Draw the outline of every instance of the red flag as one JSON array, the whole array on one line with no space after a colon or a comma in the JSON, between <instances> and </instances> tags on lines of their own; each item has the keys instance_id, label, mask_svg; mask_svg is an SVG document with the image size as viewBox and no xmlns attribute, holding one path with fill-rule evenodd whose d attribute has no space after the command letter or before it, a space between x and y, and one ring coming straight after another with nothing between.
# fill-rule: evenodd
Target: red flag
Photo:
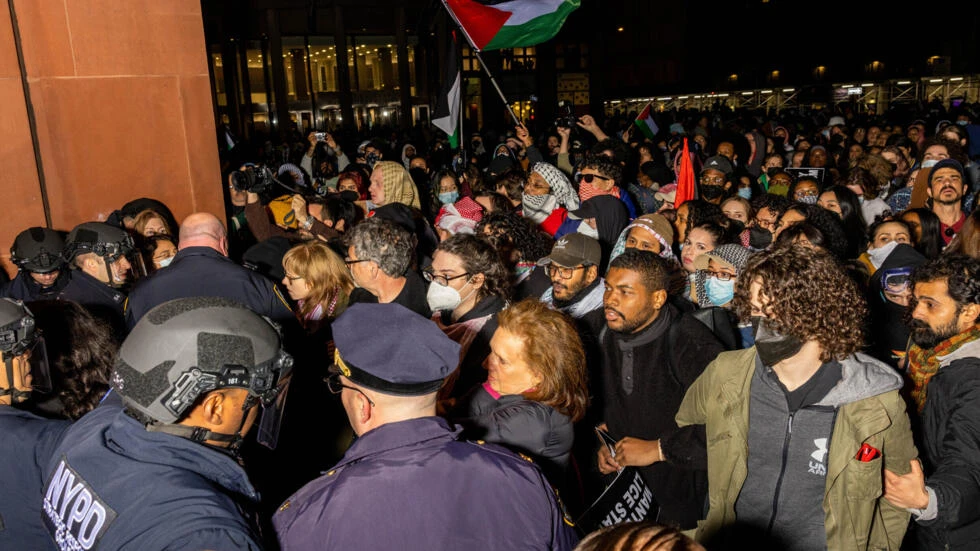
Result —
<instances>
[{"instance_id":1,"label":"red flag","mask_svg":"<svg viewBox=\"0 0 980 551\"><path fill-rule=\"evenodd\" d=\"M675 209L679 208L684 202L695 198L695 178L693 164L689 152L687 138L684 138L681 162L677 182L677 187L674 204Z\"/></svg>"}]
</instances>

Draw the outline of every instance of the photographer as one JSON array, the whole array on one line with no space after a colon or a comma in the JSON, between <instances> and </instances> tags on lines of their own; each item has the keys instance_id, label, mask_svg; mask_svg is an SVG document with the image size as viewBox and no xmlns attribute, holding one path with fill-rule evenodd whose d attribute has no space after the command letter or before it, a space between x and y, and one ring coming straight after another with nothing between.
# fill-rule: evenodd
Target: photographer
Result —
<instances>
[{"instance_id":1,"label":"photographer","mask_svg":"<svg viewBox=\"0 0 980 551\"><path fill-rule=\"evenodd\" d=\"M339 146L331 134L327 132L310 132L307 137L310 145L300 161L300 167L313 178L314 186L317 190L324 186L331 189L337 189L337 174L344 171L350 163L349 159Z\"/></svg>"}]
</instances>

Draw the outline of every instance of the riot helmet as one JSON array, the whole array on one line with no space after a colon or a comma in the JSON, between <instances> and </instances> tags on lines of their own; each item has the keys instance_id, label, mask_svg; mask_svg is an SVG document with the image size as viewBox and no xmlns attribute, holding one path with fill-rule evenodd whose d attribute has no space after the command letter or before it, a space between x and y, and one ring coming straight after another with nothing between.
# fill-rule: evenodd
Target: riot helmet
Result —
<instances>
[{"instance_id":1,"label":"riot helmet","mask_svg":"<svg viewBox=\"0 0 980 551\"><path fill-rule=\"evenodd\" d=\"M99 257L104 261L108 280L107 285L114 287L122 287L130 280L146 273L141 257L130 234L120 228L102 222L85 222L77 226L70 232L66 241L64 257L66 261L73 262L81 254L91 253ZM125 257L130 268L123 273L118 273L113 270L113 265Z\"/></svg>"},{"instance_id":2,"label":"riot helmet","mask_svg":"<svg viewBox=\"0 0 980 551\"><path fill-rule=\"evenodd\" d=\"M66 244L58 231L42 227L31 227L18 234L11 248L11 261L21 269L31 272L43 274L59 270L64 266L63 250Z\"/></svg>"},{"instance_id":3,"label":"riot helmet","mask_svg":"<svg viewBox=\"0 0 980 551\"><path fill-rule=\"evenodd\" d=\"M45 347L41 333L37 328L33 315L22 302L8 298L0 298L0 351L2 355L8 388L0 388L0 396L12 395L12 403L22 402L30 396L30 391L16 388L17 380L26 380L29 373L31 390L46 392L52 390ZM21 358L20 377L16 376L14 369L15 358Z\"/></svg>"},{"instance_id":4,"label":"riot helmet","mask_svg":"<svg viewBox=\"0 0 980 551\"><path fill-rule=\"evenodd\" d=\"M168 301L150 310L133 328L119 350L110 383L115 392L119 393L128 411L147 426L147 430L178 435L199 442L211 441L230 442L233 449L242 441L241 426L235 434L216 433L204 428L176 424L188 414L198 400L212 391L225 388L247 389L249 397L243 408L246 412L257 403L263 407L259 428L258 441L271 448L275 447L293 361L282 349L278 328L270 321L234 301L215 297L193 297Z\"/></svg>"}]
</instances>

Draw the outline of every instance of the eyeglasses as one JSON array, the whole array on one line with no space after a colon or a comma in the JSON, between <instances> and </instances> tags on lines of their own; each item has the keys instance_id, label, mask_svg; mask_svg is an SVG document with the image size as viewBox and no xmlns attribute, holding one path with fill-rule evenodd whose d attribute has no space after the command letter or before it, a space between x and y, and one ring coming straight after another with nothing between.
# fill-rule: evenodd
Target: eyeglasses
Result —
<instances>
[{"instance_id":1,"label":"eyeglasses","mask_svg":"<svg viewBox=\"0 0 980 551\"><path fill-rule=\"evenodd\" d=\"M556 276L566 280L572 278L576 270L587 268L583 265L569 268L556 265L552 263L545 266L545 271L548 276L552 278Z\"/></svg>"},{"instance_id":2,"label":"eyeglasses","mask_svg":"<svg viewBox=\"0 0 980 551\"><path fill-rule=\"evenodd\" d=\"M361 390L351 386L345 385L341 382L339 374L329 376L325 379L328 389L332 394L339 395L345 388L359 393L367 400L372 407L376 407L376 404Z\"/></svg>"},{"instance_id":3,"label":"eyeglasses","mask_svg":"<svg viewBox=\"0 0 980 551\"><path fill-rule=\"evenodd\" d=\"M464 273L454 276L436 275L430 268L423 271L423 277L428 282L435 282L443 286L448 286L450 281L464 277L469 276L469 273Z\"/></svg>"},{"instance_id":4,"label":"eyeglasses","mask_svg":"<svg viewBox=\"0 0 980 551\"><path fill-rule=\"evenodd\" d=\"M368 259L351 259L348 257L343 260L349 269L351 265L363 262L367 262L371 260Z\"/></svg>"},{"instance_id":5,"label":"eyeglasses","mask_svg":"<svg viewBox=\"0 0 980 551\"><path fill-rule=\"evenodd\" d=\"M769 220L761 218L756 218L755 221L757 226L769 230L775 229L778 224L778 220Z\"/></svg>"},{"instance_id":6,"label":"eyeglasses","mask_svg":"<svg viewBox=\"0 0 980 551\"><path fill-rule=\"evenodd\" d=\"M296 281L304 278L301 276L291 276L288 274L287 273L284 277L290 281Z\"/></svg>"},{"instance_id":7,"label":"eyeglasses","mask_svg":"<svg viewBox=\"0 0 980 551\"><path fill-rule=\"evenodd\" d=\"M717 176L712 177L705 175L700 178L700 182L706 184L719 186L725 184L725 178Z\"/></svg>"},{"instance_id":8,"label":"eyeglasses","mask_svg":"<svg viewBox=\"0 0 980 551\"><path fill-rule=\"evenodd\" d=\"M736 278L736 275L725 272L719 272L704 270L704 274L708 277L713 277L721 281L728 281L732 279Z\"/></svg>"},{"instance_id":9,"label":"eyeglasses","mask_svg":"<svg viewBox=\"0 0 980 551\"><path fill-rule=\"evenodd\" d=\"M576 176L576 181L580 183L584 181L585 183L592 184L596 178L605 181L609 181L614 179L612 178L596 174L589 174L577 173Z\"/></svg>"}]
</instances>

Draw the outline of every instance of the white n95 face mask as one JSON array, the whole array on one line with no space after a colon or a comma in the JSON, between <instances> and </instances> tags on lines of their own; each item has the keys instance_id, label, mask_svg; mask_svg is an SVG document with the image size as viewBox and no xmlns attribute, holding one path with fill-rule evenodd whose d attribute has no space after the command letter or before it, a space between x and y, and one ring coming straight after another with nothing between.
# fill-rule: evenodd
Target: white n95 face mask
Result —
<instances>
[{"instance_id":1,"label":"white n95 face mask","mask_svg":"<svg viewBox=\"0 0 980 551\"><path fill-rule=\"evenodd\" d=\"M429 286L426 297L429 308L434 312L449 310L453 310L459 306L462 300L458 291L447 285L442 285L433 281Z\"/></svg>"}]
</instances>

